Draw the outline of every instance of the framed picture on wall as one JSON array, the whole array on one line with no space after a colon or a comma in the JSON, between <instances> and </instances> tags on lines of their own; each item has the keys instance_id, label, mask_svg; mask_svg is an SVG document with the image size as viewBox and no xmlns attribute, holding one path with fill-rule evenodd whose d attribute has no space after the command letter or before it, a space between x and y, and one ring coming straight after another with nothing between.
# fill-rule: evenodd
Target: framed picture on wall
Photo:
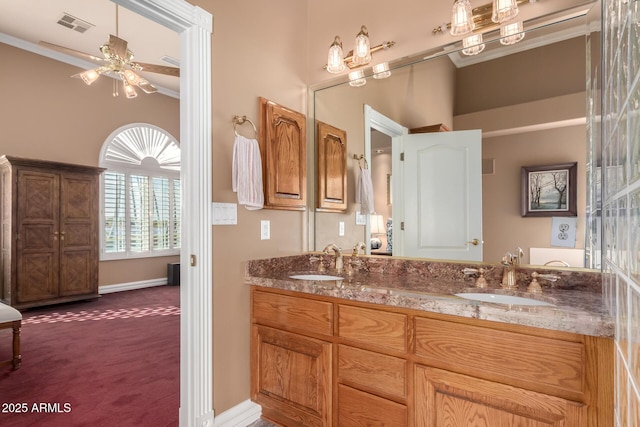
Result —
<instances>
[{"instance_id":1,"label":"framed picture on wall","mask_svg":"<svg viewBox=\"0 0 640 427\"><path fill-rule=\"evenodd\" d=\"M576 204L577 198L577 162L558 164L542 166L526 166L521 168L521 177L522 217L578 216Z\"/></svg>"}]
</instances>

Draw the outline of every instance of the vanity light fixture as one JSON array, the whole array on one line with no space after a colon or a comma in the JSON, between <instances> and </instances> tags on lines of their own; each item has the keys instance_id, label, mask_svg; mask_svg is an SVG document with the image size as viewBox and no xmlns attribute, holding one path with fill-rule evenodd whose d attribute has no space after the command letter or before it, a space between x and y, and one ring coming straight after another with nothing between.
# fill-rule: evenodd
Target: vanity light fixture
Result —
<instances>
[{"instance_id":1,"label":"vanity light fixture","mask_svg":"<svg viewBox=\"0 0 640 427\"><path fill-rule=\"evenodd\" d=\"M462 43L463 47L462 53L469 56L478 54L484 50L485 46L483 39L482 34L474 34L463 39Z\"/></svg>"},{"instance_id":2,"label":"vanity light fixture","mask_svg":"<svg viewBox=\"0 0 640 427\"><path fill-rule=\"evenodd\" d=\"M339 36L335 36L334 42L330 46L328 54L328 59L326 69L329 72L335 74L344 71L345 67L343 55L342 43Z\"/></svg>"},{"instance_id":3,"label":"vanity light fixture","mask_svg":"<svg viewBox=\"0 0 640 427\"><path fill-rule=\"evenodd\" d=\"M518 14L520 6L536 3L536 0L494 0L490 3L485 4L474 8L469 13L466 8L470 0L456 0L453 7L451 22L441 24L432 30L433 35L443 33L448 29L453 36L459 36L468 34L472 31L479 31L494 26L498 23L503 23L512 19Z\"/></svg>"},{"instance_id":4,"label":"vanity light fixture","mask_svg":"<svg viewBox=\"0 0 640 427\"><path fill-rule=\"evenodd\" d=\"M395 45L395 41L387 41L371 48L367 28L363 25L355 40L354 49L348 52L347 56L343 56L343 50L341 38L339 36L335 36L334 40L329 49L327 63L324 67L328 72L336 74L342 72L347 68L352 69L367 65L371 62L373 53L382 50L388 49Z\"/></svg>"},{"instance_id":5,"label":"vanity light fixture","mask_svg":"<svg viewBox=\"0 0 640 427\"><path fill-rule=\"evenodd\" d=\"M364 72L361 68L360 70L353 71L349 73L349 85L353 87L358 87L363 86L366 84L366 80L364 77Z\"/></svg>"},{"instance_id":6,"label":"vanity light fixture","mask_svg":"<svg viewBox=\"0 0 640 427\"><path fill-rule=\"evenodd\" d=\"M366 26L362 25L360 32L356 35L353 53L353 61L356 66L367 65L371 60L371 54L370 43L368 33Z\"/></svg>"},{"instance_id":7,"label":"vanity light fixture","mask_svg":"<svg viewBox=\"0 0 640 427\"><path fill-rule=\"evenodd\" d=\"M519 11L518 5L516 0L493 0L492 15L491 20L495 23L503 23L510 20L514 18L518 15Z\"/></svg>"},{"instance_id":8,"label":"vanity light fixture","mask_svg":"<svg viewBox=\"0 0 640 427\"><path fill-rule=\"evenodd\" d=\"M382 62L384 63L380 63L373 66L373 78L376 79L381 79L388 78L391 74L391 70L390 72L388 62Z\"/></svg>"},{"instance_id":9,"label":"vanity light fixture","mask_svg":"<svg viewBox=\"0 0 640 427\"><path fill-rule=\"evenodd\" d=\"M470 0L456 0L453 6L450 30L451 35L455 36L466 35L473 31L474 27L474 23L473 14L470 2Z\"/></svg>"},{"instance_id":10,"label":"vanity light fixture","mask_svg":"<svg viewBox=\"0 0 640 427\"><path fill-rule=\"evenodd\" d=\"M504 45L511 45L516 43L520 41L524 38L525 34L523 30L523 25L522 21L518 21L513 23L504 25L500 29L500 33L501 37L499 42Z\"/></svg>"}]
</instances>

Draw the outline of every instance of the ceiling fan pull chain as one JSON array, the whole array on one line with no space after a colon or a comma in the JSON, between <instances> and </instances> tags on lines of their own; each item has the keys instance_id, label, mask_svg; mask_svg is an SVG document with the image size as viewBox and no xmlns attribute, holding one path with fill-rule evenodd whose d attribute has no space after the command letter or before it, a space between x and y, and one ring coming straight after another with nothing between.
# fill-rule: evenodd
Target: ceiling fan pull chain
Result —
<instances>
[{"instance_id":1,"label":"ceiling fan pull chain","mask_svg":"<svg viewBox=\"0 0 640 427\"><path fill-rule=\"evenodd\" d=\"M112 93L113 97L118 97L119 93L118 92L118 87L117 80L115 79L113 79L113 91Z\"/></svg>"}]
</instances>

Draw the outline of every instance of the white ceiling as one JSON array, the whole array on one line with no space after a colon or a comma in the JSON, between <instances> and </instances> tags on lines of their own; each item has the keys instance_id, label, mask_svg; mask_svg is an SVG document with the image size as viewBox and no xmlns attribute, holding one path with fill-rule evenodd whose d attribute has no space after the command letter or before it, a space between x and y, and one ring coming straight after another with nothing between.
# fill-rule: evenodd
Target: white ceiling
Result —
<instances>
[{"instance_id":1,"label":"white ceiling","mask_svg":"<svg viewBox=\"0 0 640 427\"><path fill-rule=\"evenodd\" d=\"M116 35L116 4L109 0L0 0L0 42L9 44L86 68L91 68L90 62L66 56L37 45L38 41L45 41L97 56L102 56L98 48L107 41L110 34ZM128 46L135 56L135 61L171 66L175 66L160 59L165 55L179 60L179 35L173 31L138 15L120 6L118 10L118 36L128 41ZM166 76L154 73L142 73L146 79L159 88L160 92L172 96L179 96L179 78ZM65 12L93 25L90 29L83 33L63 26L57 23Z\"/></svg>"}]
</instances>

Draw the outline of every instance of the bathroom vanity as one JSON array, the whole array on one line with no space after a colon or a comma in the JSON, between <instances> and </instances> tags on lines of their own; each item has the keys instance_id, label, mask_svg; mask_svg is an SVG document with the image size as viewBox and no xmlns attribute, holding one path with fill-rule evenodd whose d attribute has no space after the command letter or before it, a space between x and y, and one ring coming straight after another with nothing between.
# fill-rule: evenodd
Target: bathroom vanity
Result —
<instances>
[{"instance_id":1,"label":"bathroom vanity","mask_svg":"<svg viewBox=\"0 0 640 427\"><path fill-rule=\"evenodd\" d=\"M252 261L247 264L246 282L251 285L251 397L262 406L263 417L284 426L478 426L501 425L553 426L610 426L613 422L613 325L602 303L598 273L553 270L560 278L553 289L546 288L541 296L499 289L501 266L487 266L488 289L474 288L474 279L461 271L479 265L392 259L388 257L345 257L344 279L323 280L319 275L305 276L313 280L290 279L290 275L318 272L319 263L331 275L332 256L315 254ZM478 302L454 296L463 292L525 297L549 305L521 305ZM532 270L517 269L519 289L525 289Z\"/></svg>"}]
</instances>

